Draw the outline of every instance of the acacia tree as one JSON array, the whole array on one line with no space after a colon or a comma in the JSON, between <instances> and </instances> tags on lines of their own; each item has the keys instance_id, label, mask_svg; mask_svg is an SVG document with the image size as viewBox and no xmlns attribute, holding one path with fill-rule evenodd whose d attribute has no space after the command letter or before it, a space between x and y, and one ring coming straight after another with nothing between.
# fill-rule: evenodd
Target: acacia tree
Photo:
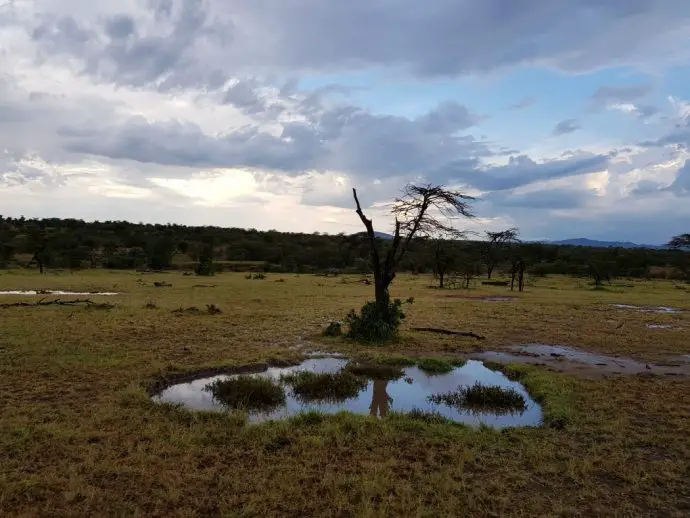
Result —
<instances>
[{"instance_id":1,"label":"acacia tree","mask_svg":"<svg viewBox=\"0 0 690 518\"><path fill-rule=\"evenodd\" d=\"M403 191L403 195L395 200L392 210L395 220L395 229L393 238L385 253L380 249L380 243L377 239L372 220L365 215L357 195L357 191L353 187L353 195L356 206L356 211L366 229L369 246L371 265L374 273L375 295L375 318L381 322L392 322L389 288L396 275L396 268L405 255L412 240L417 237L456 233L452 225L453 220L459 217L473 217L469 204L474 198L460 191L448 189L444 186L431 184L421 185L408 184Z\"/></svg>"},{"instance_id":2,"label":"acacia tree","mask_svg":"<svg viewBox=\"0 0 690 518\"><path fill-rule=\"evenodd\" d=\"M676 251L678 255L676 261L676 266L683 274L687 281L690 281L690 260L688 257L688 252L690 252L690 234L686 233L673 237L667 246L668 246Z\"/></svg>"},{"instance_id":3,"label":"acacia tree","mask_svg":"<svg viewBox=\"0 0 690 518\"><path fill-rule=\"evenodd\" d=\"M671 248L679 250L690 249L690 234L682 234L672 238L668 245Z\"/></svg>"},{"instance_id":4,"label":"acacia tree","mask_svg":"<svg viewBox=\"0 0 690 518\"><path fill-rule=\"evenodd\" d=\"M487 269L487 279L491 279L492 273L495 267L500 261L504 259L504 253L507 246L518 242L519 229L515 228L510 228L505 230L495 232L485 231L486 239L484 246L483 259Z\"/></svg>"}]
</instances>

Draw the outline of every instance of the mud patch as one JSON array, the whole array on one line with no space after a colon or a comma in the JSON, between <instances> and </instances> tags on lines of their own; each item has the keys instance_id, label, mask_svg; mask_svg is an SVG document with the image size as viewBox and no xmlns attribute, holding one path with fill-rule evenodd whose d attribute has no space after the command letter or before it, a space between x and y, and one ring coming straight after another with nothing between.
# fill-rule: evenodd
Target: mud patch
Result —
<instances>
[{"instance_id":1,"label":"mud patch","mask_svg":"<svg viewBox=\"0 0 690 518\"><path fill-rule=\"evenodd\" d=\"M255 423L287 418L306 411L315 411L330 414L345 411L385 418L390 412L416 412L433 413L451 421L473 425L482 424L498 428L540 425L542 417L541 409L520 383L509 380L504 374L487 369L481 362L471 361L444 374L429 376L417 367L403 368L403 376L397 379L369 379L361 377L363 381L356 394L341 401L305 400L304 396L300 397L287 382L303 372L322 374L337 374L345 371L348 361L342 358L309 358L297 366L283 367L269 367L262 371L250 375L272 380L285 388L286 400L279 408L269 411L252 411L248 413L249 422ZM469 387L476 383L512 390L524 398L526 406L519 411L492 408L479 410L475 408L437 404L429 400L432 395L456 390L460 387ZM179 404L191 410L226 411L230 410L220 400L216 399L208 388L219 381L230 379L237 375L205 376L167 387L151 397L155 402Z\"/></svg>"},{"instance_id":2,"label":"mud patch","mask_svg":"<svg viewBox=\"0 0 690 518\"><path fill-rule=\"evenodd\" d=\"M528 344L510 347L505 351L487 351L474 354L472 358L479 360L485 360L503 363L516 363L546 365L559 371L598 375L615 374L640 374L645 373L667 375L690 375L690 369L683 367L660 365L641 362L628 357L615 357L583 351L571 347L541 344Z\"/></svg>"}]
</instances>

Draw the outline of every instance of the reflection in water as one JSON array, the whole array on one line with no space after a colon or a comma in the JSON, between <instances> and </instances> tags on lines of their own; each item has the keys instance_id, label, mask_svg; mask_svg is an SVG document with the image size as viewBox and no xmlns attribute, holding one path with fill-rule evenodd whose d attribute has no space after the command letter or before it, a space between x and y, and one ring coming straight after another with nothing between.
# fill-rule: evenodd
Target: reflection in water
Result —
<instances>
[{"instance_id":1,"label":"reflection in water","mask_svg":"<svg viewBox=\"0 0 690 518\"><path fill-rule=\"evenodd\" d=\"M429 376L416 366L404 368L404 377L394 380L370 380L357 396L343 401L304 401L297 397L290 386L281 381L282 376L305 370L318 373L338 373L349 363L344 358L311 358L299 365L284 368L272 367L265 371L253 375L272 379L285 387L286 403L279 408L268 412L249 412L249 422L255 423L269 420L282 419L307 411L314 411L331 414L343 411L383 418L394 412L409 412L413 410L437 413L448 420L474 425L484 424L498 428L538 425L541 421L541 409L519 382L508 380L504 374L487 369L481 362L470 360L464 365L442 375ZM470 386L478 381L486 385L496 385L519 392L527 402L525 411L520 413L509 413L492 409L483 411L477 409L450 407L429 402L426 398L435 393L452 391L461 386ZM190 409L217 411L228 411L203 387L219 379L228 379L229 374L193 380L168 387L153 397L154 401L166 403L181 404Z\"/></svg>"},{"instance_id":2,"label":"reflection in water","mask_svg":"<svg viewBox=\"0 0 690 518\"><path fill-rule=\"evenodd\" d=\"M372 400L370 408L370 413L372 416L385 417L388 413L391 404L393 400L387 392L388 380L374 380L373 383Z\"/></svg>"}]
</instances>

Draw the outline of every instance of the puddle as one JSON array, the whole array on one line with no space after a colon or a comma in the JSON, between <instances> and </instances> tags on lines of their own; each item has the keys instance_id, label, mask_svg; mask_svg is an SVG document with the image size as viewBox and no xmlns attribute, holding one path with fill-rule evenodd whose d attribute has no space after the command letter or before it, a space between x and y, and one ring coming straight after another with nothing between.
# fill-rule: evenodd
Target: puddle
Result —
<instances>
[{"instance_id":1,"label":"puddle","mask_svg":"<svg viewBox=\"0 0 690 518\"><path fill-rule=\"evenodd\" d=\"M647 327L649 329L673 329L673 327L672 325L652 324L647 324L646 328Z\"/></svg>"},{"instance_id":2,"label":"puddle","mask_svg":"<svg viewBox=\"0 0 690 518\"><path fill-rule=\"evenodd\" d=\"M79 292L56 290L9 290L7 291L0 291L0 296L5 295L35 296L38 295L59 295L88 296L92 295L109 296L121 295L117 292Z\"/></svg>"},{"instance_id":3,"label":"puddle","mask_svg":"<svg viewBox=\"0 0 690 518\"><path fill-rule=\"evenodd\" d=\"M662 306L654 307L649 307L632 305L624 304L613 304L613 307L620 309L626 309L635 310L641 313L659 313L668 314L681 313L683 310L680 309Z\"/></svg>"},{"instance_id":4,"label":"puddle","mask_svg":"<svg viewBox=\"0 0 690 518\"><path fill-rule=\"evenodd\" d=\"M429 376L416 367L405 368L403 377L394 381L370 380L357 396L338 403L303 402L298 399L289 386L280 381L283 375L303 371L319 373L338 373L349 363L344 358L310 358L300 365L280 368L272 367L251 376L266 377L282 384L287 397L285 404L271 412L249 412L249 422L254 423L290 417L304 411L316 411L331 414L343 411L385 417L390 411L405 412L417 409L437 413L453 421L473 425L483 424L498 428L539 425L541 421L541 408L534 402L521 384L509 380L501 373L489 370L479 361L470 360L463 366L443 375ZM434 394L456 390L460 386L470 386L478 381L486 385L497 385L507 389L513 389L523 396L527 403L525 409L519 412L501 412L494 409L485 412L431 403L427 398ZM153 401L185 405L188 409L214 411L226 411L225 407L213 397L206 387L217 380L229 379L237 375L221 375L202 378L168 387L153 397Z\"/></svg>"},{"instance_id":5,"label":"puddle","mask_svg":"<svg viewBox=\"0 0 690 518\"><path fill-rule=\"evenodd\" d=\"M510 347L507 351L493 351L483 352L473 355L473 358L480 360L488 360L505 363L550 364L560 367L560 370L569 371L584 368L605 373L636 374L645 373L676 375L690 374L687 369L671 367L645 363L626 357L615 357L583 351L571 347L540 344L528 344Z\"/></svg>"}]
</instances>

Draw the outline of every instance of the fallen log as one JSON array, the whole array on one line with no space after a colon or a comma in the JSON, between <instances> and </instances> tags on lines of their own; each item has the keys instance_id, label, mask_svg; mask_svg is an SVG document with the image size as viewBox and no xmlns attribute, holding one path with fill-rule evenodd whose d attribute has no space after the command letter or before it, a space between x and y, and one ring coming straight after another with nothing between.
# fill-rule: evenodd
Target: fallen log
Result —
<instances>
[{"instance_id":1,"label":"fallen log","mask_svg":"<svg viewBox=\"0 0 690 518\"><path fill-rule=\"evenodd\" d=\"M413 331L424 332L430 332L442 334L447 335L457 336L468 337L474 338L478 340L484 340L486 336L479 335L470 331L459 331L443 329L439 328L423 327L417 327L412 329Z\"/></svg>"},{"instance_id":2,"label":"fallen log","mask_svg":"<svg viewBox=\"0 0 690 518\"><path fill-rule=\"evenodd\" d=\"M41 299L33 303L25 302L4 303L0 304L0 309L15 307L34 307L55 305L64 306L74 306L83 305L90 308L97 309L113 309L115 306L109 303L96 303L89 299L62 300L60 299L49 300Z\"/></svg>"}]
</instances>

